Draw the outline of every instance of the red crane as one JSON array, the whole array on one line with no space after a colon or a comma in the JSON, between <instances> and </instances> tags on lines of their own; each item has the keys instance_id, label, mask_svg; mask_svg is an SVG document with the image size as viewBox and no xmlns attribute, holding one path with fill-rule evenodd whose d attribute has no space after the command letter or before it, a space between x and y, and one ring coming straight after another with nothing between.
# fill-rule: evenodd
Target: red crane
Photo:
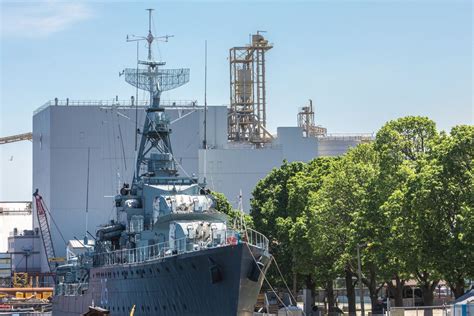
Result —
<instances>
[{"instance_id":1,"label":"red crane","mask_svg":"<svg viewBox=\"0 0 474 316\"><path fill-rule=\"evenodd\" d=\"M53 244L51 236L50 227L48 220L46 212L50 213L46 206L42 197L38 192L37 188L33 195L35 199L37 214L38 221L40 228L43 243L45 251L50 272L54 272L58 263L51 262L56 258Z\"/></svg>"}]
</instances>

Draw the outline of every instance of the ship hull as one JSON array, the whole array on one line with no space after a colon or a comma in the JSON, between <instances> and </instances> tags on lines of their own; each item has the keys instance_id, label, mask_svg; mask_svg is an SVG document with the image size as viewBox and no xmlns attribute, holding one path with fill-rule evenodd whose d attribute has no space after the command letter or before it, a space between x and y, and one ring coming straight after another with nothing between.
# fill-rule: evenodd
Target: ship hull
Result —
<instances>
[{"instance_id":1,"label":"ship hull","mask_svg":"<svg viewBox=\"0 0 474 316\"><path fill-rule=\"evenodd\" d=\"M187 253L170 257L138 264L120 265L92 268L90 274L89 288L82 295L70 296L59 295L53 298L53 316L80 315L88 310L89 306L95 305L108 309L112 315L129 315L131 308L135 305L135 315L237 315L242 316L252 315L258 294L261 288L264 276L260 271L268 268L270 260L269 255L259 248L242 243L236 245L232 245ZM266 264L259 269L254 261L254 257Z\"/></svg>"}]
</instances>

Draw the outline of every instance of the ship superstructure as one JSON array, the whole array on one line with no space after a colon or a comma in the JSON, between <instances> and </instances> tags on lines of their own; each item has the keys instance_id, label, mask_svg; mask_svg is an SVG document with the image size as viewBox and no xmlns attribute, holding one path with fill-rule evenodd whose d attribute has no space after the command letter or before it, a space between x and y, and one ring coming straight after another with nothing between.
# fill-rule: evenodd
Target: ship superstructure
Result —
<instances>
[{"instance_id":1,"label":"ship superstructure","mask_svg":"<svg viewBox=\"0 0 474 316\"><path fill-rule=\"evenodd\" d=\"M125 183L114 200L116 211L116 219L98 229L93 247L85 237L81 253L68 252L68 264L57 267L57 281L53 303L53 315L77 315L86 312L90 306L96 306L109 310L112 315L128 315L135 305L135 315L251 315L269 263L268 240L258 232L240 227L228 227L227 216L217 211L215 201L210 191L194 177L180 175L172 150L170 122L160 101L161 92L179 87L189 81L189 69L161 69L166 63L153 60L152 43L159 38L167 40L168 36L155 38L151 31L151 10L149 10L149 34L136 40L145 39L148 44L148 59L138 63L145 68L124 69L125 80L136 87L149 92L150 97L143 128L139 132L141 137L132 184Z\"/></svg>"}]
</instances>

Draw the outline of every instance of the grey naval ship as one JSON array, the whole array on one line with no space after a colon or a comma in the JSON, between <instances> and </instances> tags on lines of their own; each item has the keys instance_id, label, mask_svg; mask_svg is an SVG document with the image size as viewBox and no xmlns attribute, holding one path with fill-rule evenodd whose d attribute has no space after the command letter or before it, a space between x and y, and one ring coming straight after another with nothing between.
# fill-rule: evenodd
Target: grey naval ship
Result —
<instances>
[{"instance_id":1,"label":"grey naval ship","mask_svg":"<svg viewBox=\"0 0 474 316\"><path fill-rule=\"evenodd\" d=\"M226 215L216 211L216 201L208 188L195 177L179 175L170 140L170 123L160 102L160 93L180 86L189 81L189 69L161 69L165 63L155 61L152 56L152 44L156 39L149 28L148 36L142 38L148 42L148 59L140 62L141 68L125 69L123 73L127 82L137 88L150 92L150 101L141 135L132 184L124 184L119 195L115 196L116 220L98 228L93 246L84 238L84 247L87 251L79 255L69 254L67 263L56 268L56 281L52 312L54 316L84 314L92 305L109 311L111 315L129 315L133 308L135 315L252 315L271 257L268 251L268 239L261 234L242 225L231 225Z\"/></svg>"}]
</instances>

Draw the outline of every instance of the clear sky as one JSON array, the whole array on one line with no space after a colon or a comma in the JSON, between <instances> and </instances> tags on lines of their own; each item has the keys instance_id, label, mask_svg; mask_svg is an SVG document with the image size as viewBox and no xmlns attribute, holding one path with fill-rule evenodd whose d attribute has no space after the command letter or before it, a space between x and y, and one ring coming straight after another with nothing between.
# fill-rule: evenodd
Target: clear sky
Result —
<instances>
[{"instance_id":1,"label":"clear sky","mask_svg":"<svg viewBox=\"0 0 474 316\"><path fill-rule=\"evenodd\" d=\"M158 35L174 34L169 43L160 45L158 52L170 67L191 67L191 82L186 86L165 94L164 98L203 101L204 41L208 40L208 104L229 104L228 48L248 43L249 35L258 30L266 30L265 36L275 45L267 54L267 116L269 129L274 132L277 126L295 126L297 110L311 98L316 106L316 122L328 128L328 133L357 133L374 132L388 120L407 115L425 115L437 122L439 129L448 130L456 124L474 124L472 82L473 6L471 1L449 0L387 1L185 1L123 2L103 1L1 1L0 136L32 131L32 111L51 99L112 99L117 95L122 99L128 98L135 93L117 74L125 67L135 65L136 45L124 42L127 34L146 35L147 27L146 7L155 7L154 28ZM31 199L31 143L23 142L0 146L0 200Z\"/></svg>"}]
</instances>

